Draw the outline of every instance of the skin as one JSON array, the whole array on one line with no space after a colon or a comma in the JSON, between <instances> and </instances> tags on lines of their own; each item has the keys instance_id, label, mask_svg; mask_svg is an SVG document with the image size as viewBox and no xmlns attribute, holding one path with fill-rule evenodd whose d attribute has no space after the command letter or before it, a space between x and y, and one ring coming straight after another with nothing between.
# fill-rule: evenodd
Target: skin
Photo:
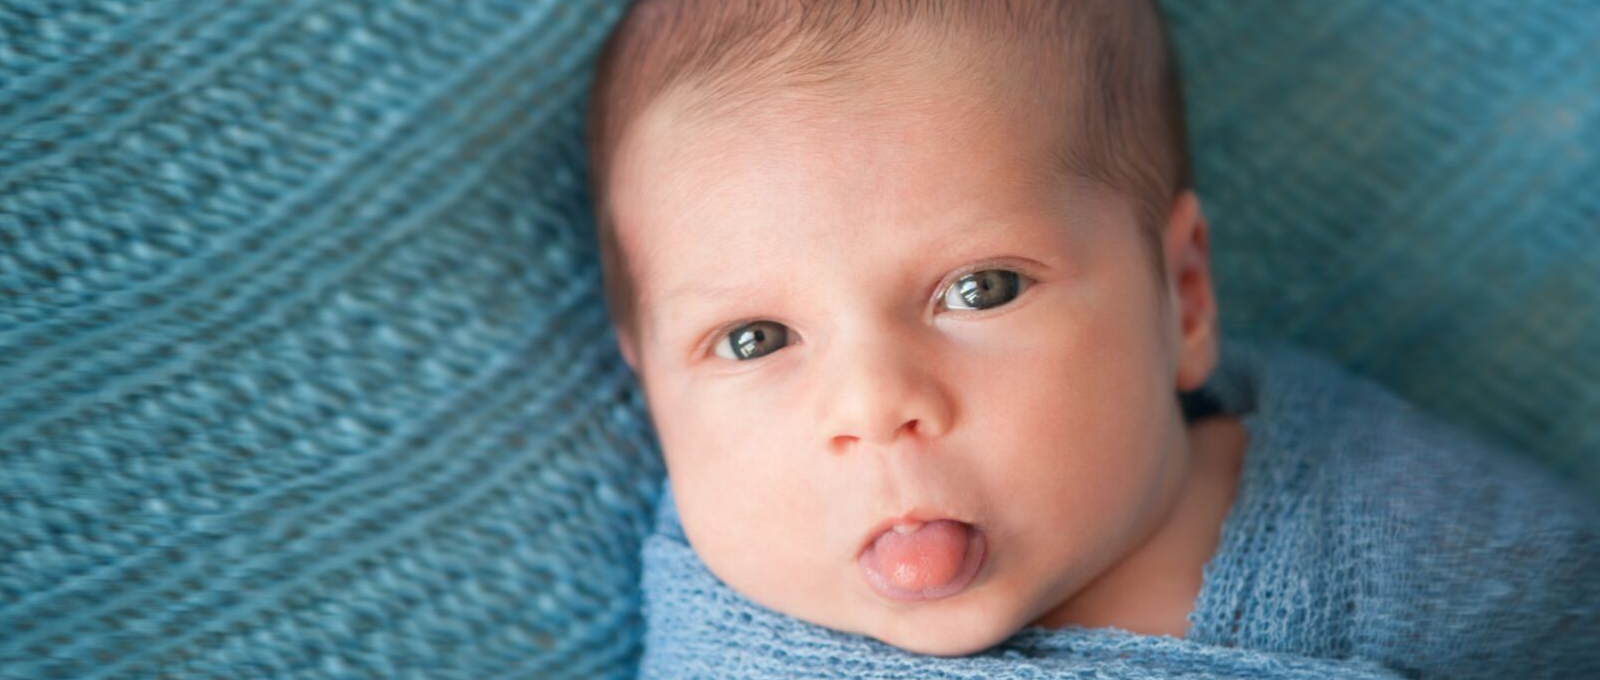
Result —
<instances>
[{"instance_id":1,"label":"skin","mask_svg":"<svg viewBox=\"0 0 1600 680\"><path fill-rule=\"evenodd\" d=\"M883 83L840 99L775 89L751 106L714 118L693 113L694 90L673 90L649 107L621 140L608 187L640 309L636 329L619 328L622 353L641 379L689 542L715 576L760 605L830 628L863 634L914 652L955 656L981 651L1028 625L1117 626L1134 632L1181 636L1232 496L1246 434L1235 417L1185 424L1174 393L1200 386L1217 364L1219 331L1207 253L1207 225L1192 191L1175 195L1163 238L1167 287L1157 288L1128 200L1105 187L1058 173L1042 151L1064 140L1058 111L1001 76L937 51L914 51L912 59L885 60ZM986 564L966 591L944 600L899 603L878 597L861 578L855 559L874 525L919 508L981 526L989 543ZM942 292L969 267L1019 271L1028 285L1008 304L980 311L942 308ZM755 360L739 361L713 353L732 326L761 318L787 325L790 345Z\"/></svg>"}]
</instances>

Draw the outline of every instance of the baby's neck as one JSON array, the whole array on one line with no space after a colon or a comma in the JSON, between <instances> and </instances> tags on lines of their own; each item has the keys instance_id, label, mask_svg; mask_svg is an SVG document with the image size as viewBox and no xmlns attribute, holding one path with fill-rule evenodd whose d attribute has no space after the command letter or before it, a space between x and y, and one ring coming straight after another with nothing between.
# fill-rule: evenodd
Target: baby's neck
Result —
<instances>
[{"instance_id":1,"label":"baby's neck","mask_svg":"<svg viewBox=\"0 0 1600 680\"><path fill-rule=\"evenodd\" d=\"M1165 514L1145 539L1088 585L1032 624L1050 629L1070 625L1089 627L1114 627L1138 634L1184 637L1189 625L1187 619L1201 588L1203 568L1215 552L1223 522L1232 506L1248 436L1238 416L1222 415L1196 421L1187 425L1189 455L1187 471Z\"/></svg>"}]
</instances>

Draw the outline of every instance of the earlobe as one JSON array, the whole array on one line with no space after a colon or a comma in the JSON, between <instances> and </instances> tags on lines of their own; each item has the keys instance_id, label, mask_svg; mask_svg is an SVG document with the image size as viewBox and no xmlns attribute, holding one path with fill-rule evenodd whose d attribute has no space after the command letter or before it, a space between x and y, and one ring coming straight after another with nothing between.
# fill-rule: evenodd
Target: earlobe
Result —
<instances>
[{"instance_id":1,"label":"earlobe","mask_svg":"<svg viewBox=\"0 0 1600 680\"><path fill-rule=\"evenodd\" d=\"M1176 388L1180 391L1194 390L1202 385L1214 369L1218 359L1219 328L1213 284L1209 263L1209 226L1201 209L1199 199L1193 190L1185 189L1175 197L1167 226L1166 245L1169 281L1176 335Z\"/></svg>"}]
</instances>

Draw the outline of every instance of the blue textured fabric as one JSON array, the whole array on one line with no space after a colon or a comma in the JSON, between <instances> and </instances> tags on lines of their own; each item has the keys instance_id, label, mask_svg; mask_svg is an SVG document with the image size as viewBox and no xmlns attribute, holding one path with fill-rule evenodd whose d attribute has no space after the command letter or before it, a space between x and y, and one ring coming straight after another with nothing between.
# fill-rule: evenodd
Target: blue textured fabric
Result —
<instances>
[{"instance_id":1,"label":"blue textured fabric","mask_svg":"<svg viewBox=\"0 0 1600 680\"><path fill-rule=\"evenodd\" d=\"M655 531L644 544L644 604L648 631L641 675L648 678L713 677L965 678L1210 677L1600 678L1600 505L1548 471L1443 424L1379 386L1286 343L1226 340L1217 372L1184 402L1189 415L1239 414L1250 435L1239 484L1183 639L1106 629L1028 627L993 648L970 656L945 658L908 653L864 636L835 631L766 609L726 586L696 556L683 533L670 486L663 493Z\"/></svg>"},{"instance_id":2,"label":"blue textured fabric","mask_svg":"<svg viewBox=\"0 0 1600 680\"><path fill-rule=\"evenodd\" d=\"M1600 496L1600 316L1600 60L1600 4L1589 0L1387 2L1383 0L1164 0L1181 64L1198 187L1212 226L1213 265L1225 330L1256 336L1280 337L1328 356L1456 425L1541 460Z\"/></svg>"},{"instance_id":3,"label":"blue textured fabric","mask_svg":"<svg viewBox=\"0 0 1600 680\"><path fill-rule=\"evenodd\" d=\"M0 4L0 444L0 678L125 677L630 678L638 656L637 552L662 472L637 390L607 331L584 183L581 106L590 59L621 3L514 0L397 0L288 2L60 2Z\"/></svg>"},{"instance_id":4,"label":"blue textured fabric","mask_svg":"<svg viewBox=\"0 0 1600 680\"><path fill-rule=\"evenodd\" d=\"M579 133L591 56L626 0L0 0L0 677L631 677L640 652L639 555L663 473L640 398L604 325ZM1472 429L1512 444L1600 492L1600 306L1594 305L1600 258L1600 96L1600 5L1590 2L1315 0L1167 1L1188 91L1198 179L1210 217L1225 327L1290 336Z\"/></svg>"}]
</instances>

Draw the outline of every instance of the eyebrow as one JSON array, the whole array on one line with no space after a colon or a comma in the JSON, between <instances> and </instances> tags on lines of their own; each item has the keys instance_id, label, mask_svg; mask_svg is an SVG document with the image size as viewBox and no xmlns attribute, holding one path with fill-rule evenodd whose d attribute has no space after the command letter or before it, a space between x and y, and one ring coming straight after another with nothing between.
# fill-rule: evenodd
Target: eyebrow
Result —
<instances>
[{"instance_id":1,"label":"eyebrow","mask_svg":"<svg viewBox=\"0 0 1600 680\"><path fill-rule=\"evenodd\" d=\"M723 297L739 294L745 287L725 279L702 279L693 280L679 285L667 290L656 302L666 302L682 298L700 299L706 297Z\"/></svg>"},{"instance_id":2,"label":"eyebrow","mask_svg":"<svg viewBox=\"0 0 1600 680\"><path fill-rule=\"evenodd\" d=\"M663 316L664 307L674 306L681 310L685 307L689 307L701 309L749 300L753 296L749 287L725 278L700 277L677 285L667 290L660 296L650 300L645 311L645 315L650 323L659 323L665 320Z\"/></svg>"}]
</instances>

